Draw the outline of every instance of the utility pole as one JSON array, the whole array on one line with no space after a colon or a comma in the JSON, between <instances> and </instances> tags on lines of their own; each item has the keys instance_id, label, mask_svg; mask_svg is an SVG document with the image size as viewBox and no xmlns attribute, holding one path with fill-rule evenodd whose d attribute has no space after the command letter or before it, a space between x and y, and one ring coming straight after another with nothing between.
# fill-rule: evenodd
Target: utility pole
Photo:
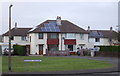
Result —
<instances>
[{"instance_id":1,"label":"utility pole","mask_svg":"<svg viewBox=\"0 0 120 76\"><path fill-rule=\"evenodd\" d=\"M12 71L11 66L11 7L14 5L10 5L9 8L9 50L8 63L8 67L10 73Z\"/></svg>"}]
</instances>

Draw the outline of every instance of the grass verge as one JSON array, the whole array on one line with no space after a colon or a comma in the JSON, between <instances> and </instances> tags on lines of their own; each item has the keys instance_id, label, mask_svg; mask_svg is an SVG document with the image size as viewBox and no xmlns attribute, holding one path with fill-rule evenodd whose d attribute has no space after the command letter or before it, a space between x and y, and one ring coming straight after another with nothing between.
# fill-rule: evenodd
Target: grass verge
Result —
<instances>
[{"instance_id":1,"label":"grass verge","mask_svg":"<svg viewBox=\"0 0 120 76\"><path fill-rule=\"evenodd\" d=\"M86 59L74 58L58 57L60 56L56 57L48 57L42 56L44 57L38 56L12 56L12 71L15 72L27 72L25 71L30 72L41 72L56 71L65 71L78 70L91 69L95 69L108 68L113 66L113 64L108 63L104 61L99 61ZM3 56L2 59L3 60L2 65L2 71L4 72L8 72L8 58L7 56ZM23 61L27 59L40 59L43 61L41 62L25 62Z\"/></svg>"}]
</instances>

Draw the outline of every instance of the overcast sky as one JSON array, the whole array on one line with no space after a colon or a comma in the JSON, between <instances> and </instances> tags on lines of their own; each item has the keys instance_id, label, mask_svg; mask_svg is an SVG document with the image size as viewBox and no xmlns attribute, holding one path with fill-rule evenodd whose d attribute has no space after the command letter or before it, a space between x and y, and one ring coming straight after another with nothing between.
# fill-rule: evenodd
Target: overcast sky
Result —
<instances>
[{"instance_id":1,"label":"overcast sky","mask_svg":"<svg viewBox=\"0 0 120 76\"><path fill-rule=\"evenodd\" d=\"M118 24L118 3L116 2L9 2L5 2L3 3L2 4L2 24L1 23L0 25L2 25L2 30L0 33L1 34L7 31L8 31L8 8L10 4L13 4L12 11L12 27L14 27L14 23L16 22L18 23L18 27L32 27L36 26L41 23L45 21L46 20L50 19L55 20L57 16L61 16L62 21L63 20L67 20L83 28L83 29L87 29L88 25L89 27L90 25L91 29L102 30L100 29L106 30L110 30L108 29L112 26L114 30L118 27L116 27Z\"/></svg>"}]
</instances>

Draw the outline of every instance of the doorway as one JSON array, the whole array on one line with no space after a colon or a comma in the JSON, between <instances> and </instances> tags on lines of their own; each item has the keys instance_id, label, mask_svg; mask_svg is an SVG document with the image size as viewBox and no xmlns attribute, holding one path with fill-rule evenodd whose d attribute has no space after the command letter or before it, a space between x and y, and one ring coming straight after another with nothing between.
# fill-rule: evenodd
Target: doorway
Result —
<instances>
[{"instance_id":1,"label":"doorway","mask_svg":"<svg viewBox=\"0 0 120 76\"><path fill-rule=\"evenodd\" d=\"M73 45L68 45L68 49L71 51L73 51Z\"/></svg>"},{"instance_id":2,"label":"doorway","mask_svg":"<svg viewBox=\"0 0 120 76\"><path fill-rule=\"evenodd\" d=\"M43 55L43 45L39 45L39 55Z\"/></svg>"}]
</instances>

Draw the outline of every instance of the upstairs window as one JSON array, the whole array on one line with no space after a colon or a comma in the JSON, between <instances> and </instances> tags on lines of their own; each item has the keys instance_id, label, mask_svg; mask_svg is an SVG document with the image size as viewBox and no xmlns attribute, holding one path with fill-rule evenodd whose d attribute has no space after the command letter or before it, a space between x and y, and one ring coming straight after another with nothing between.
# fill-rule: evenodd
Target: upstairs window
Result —
<instances>
[{"instance_id":1,"label":"upstairs window","mask_svg":"<svg viewBox=\"0 0 120 76\"><path fill-rule=\"evenodd\" d=\"M58 37L57 38L57 33L52 33L50 38L53 39L57 39Z\"/></svg>"},{"instance_id":2,"label":"upstairs window","mask_svg":"<svg viewBox=\"0 0 120 76\"><path fill-rule=\"evenodd\" d=\"M95 38L95 42L100 42L100 38Z\"/></svg>"},{"instance_id":3,"label":"upstairs window","mask_svg":"<svg viewBox=\"0 0 120 76\"><path fill-rule=\"evenodd\" d=\"M58 39L59 38L58 33L48 33L48 39Z\"/></svg>"},{"instance_id":4,"label":"upstairs window","mask_svg":"<svg viewBox=\"0 0 120 76\"><path fill-rule=\"evenodd\" d=\"M75 34L73 33L67 33L66 35L66 39L75 39Z\"/></svg>"},{"instance_id":5,"label":"upstairs window","mask_svg":"<svg viewBox=\"0 0 120 76\"><path fill-rule=\"evenodd\" d=\"M43 39L43 33L39 33L38 35L39 39Z\"/></svg>"},{"instance_id":6,"label":"upstairs window","mask_svg":"<svg viewBox=\"0 0 120 76\"><path fill-rule=\"evenodd\" d=\"M31 41L31 36L29 37L30 39L30 43Z\"/></svg>"},{"instance_id":7,"label":"upstairs window","mask_svg":"<svg viewBox=\"0 0 120 76\"><path fill-rule=\"evenodd\" d=\"M84 34L80 34L80 39L83 40L84 40Z\"/></svg>"},{"instance_id":8,"label":"upstairs window","mask_svg":"<svg viewBox=\"0 0 120 76\"><path fill-rule=\"evenodd\" d=\"M25 41L26 40L26 36L21 36L21 40Z\"/></svg>"},{"instance_id":9,"label":"upstairs window","mask_svg":"<svg viewBox=\"0 0 120 76\"><path fill-rule=\"evenodd\" d=\"M14 40L14 36L11 36L11 40Z\"/></svg>"}]
</instances>

